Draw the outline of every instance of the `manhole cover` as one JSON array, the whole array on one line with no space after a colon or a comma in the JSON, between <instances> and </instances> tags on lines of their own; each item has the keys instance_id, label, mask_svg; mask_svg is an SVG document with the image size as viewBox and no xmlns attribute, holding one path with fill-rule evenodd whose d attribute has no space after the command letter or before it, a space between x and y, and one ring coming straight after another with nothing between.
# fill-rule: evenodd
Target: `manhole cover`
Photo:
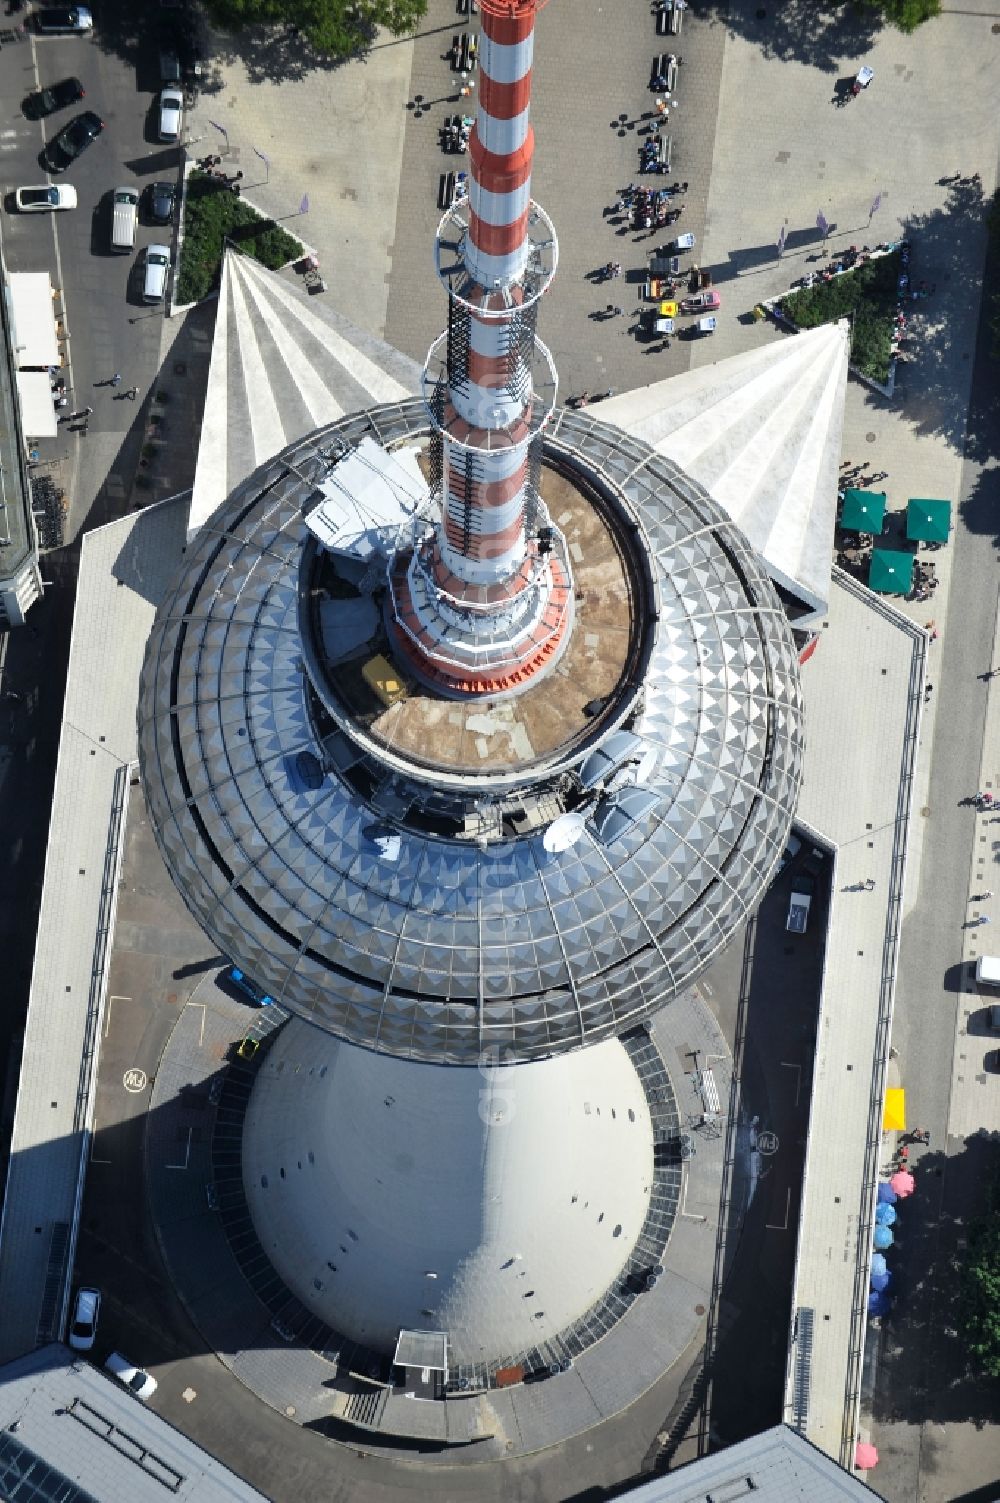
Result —
<instances>
[{"instance_id":1,"label":"manhole cover","mask_svg":"<svg viewBox=\"0 0 1000 1503\"><path fill-rule=\"evenodd\" d=\"M694 1308L694 1313L699 1316L704 1315L706 1307L702 1304L697 1304Z\"/></svg>"},{"instance_id":2,"label":"manhole cover","mask_svg":"<svg viewBox=\"0 0 1000 1503\"><path fill-rule=\"evenodd\" d=\"M928 817L931 811L929 806L922 806L920 813L922 817Z\"/></svg>"},{"instance_id":3,"label":"manhole cover","mask_svg":"<svg viewBox=\"0 0 1000 1503\"><path fill-rule=\"evenodd\" d=\"M875 442L877 436L875 432L871 431L866 434L866 442L871 444Z\"/></svg>"}]
</instances>

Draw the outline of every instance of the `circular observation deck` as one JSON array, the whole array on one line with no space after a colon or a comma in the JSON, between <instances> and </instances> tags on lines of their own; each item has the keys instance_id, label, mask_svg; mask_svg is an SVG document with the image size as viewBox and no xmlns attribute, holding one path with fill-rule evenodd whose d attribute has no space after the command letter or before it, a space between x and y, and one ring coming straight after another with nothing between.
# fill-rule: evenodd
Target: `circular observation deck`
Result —
<instances>
[{"instance_id":1,"label":"circular observation deck","mask_svg":"<svg viewBox=\"0 0 1000 1503\"><path fill-rule=\"evenodd\" d=\"M326 590L320 610L305 514L333 457L368 433L388 448L424 442L428 416L417 400L347 417L289 447L238 487L189 547L182 573L160 607L149 644L140 695L140 755L150 814L162 852L185 900L212 939L290 1009L345 1040L404 1057L470 1065L492 1047L510 1064L615 1036L651 1015L698 975L757 904L784 846L795 807L801 766L801 705L795 646L777 594L742 534L698 485L646 445L584 414L559 413L545 439L542 486L553 521L568 540L576 582L576 620L564 658L533 692L490 706L457 704L412 684L388 653L382 593L386 564Z\"/></svg>"}]
</instances>

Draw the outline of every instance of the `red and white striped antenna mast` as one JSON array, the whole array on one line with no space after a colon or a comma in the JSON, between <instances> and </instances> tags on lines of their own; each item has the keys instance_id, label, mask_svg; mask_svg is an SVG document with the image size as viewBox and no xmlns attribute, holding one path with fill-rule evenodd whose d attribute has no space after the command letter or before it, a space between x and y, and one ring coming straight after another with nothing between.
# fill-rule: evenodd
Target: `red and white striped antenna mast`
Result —
<instances>
[{"instance_id":1,"label":"red and white striped antenna mast","mask_svg":"<svg viewBox=\"0 0 1000 1503\"><path fill-rule=\"evenodd\" d=\"M391 577L397 643L419 676L449 695L499 695L524 689L556 661L572 626L573 589L566 546L539 496L542 432L554 409L557 381L551 355L535 334L538 305L555 272L559 250L552 222L530 195L535 136L529 119L535 17L545 0L480 0L482 24L477 115L470 142L471 169L468 200L451 208L440 222L436 245L437 270L449 298L448 328L428 352L422 387L432 421L432 487L440 504L440 521L433 534L397 558Z\"/></svg>"}]
</instances>

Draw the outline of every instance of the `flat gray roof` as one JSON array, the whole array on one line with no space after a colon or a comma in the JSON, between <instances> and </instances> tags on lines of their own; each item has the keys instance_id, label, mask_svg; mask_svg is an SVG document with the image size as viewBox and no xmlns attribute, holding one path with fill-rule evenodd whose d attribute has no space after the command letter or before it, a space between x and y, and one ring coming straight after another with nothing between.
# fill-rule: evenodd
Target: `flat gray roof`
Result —
<instances>
[{"instance_id":1,"label":"flat gray roof","mask_svg":"<svg viewBox=\"0 0 1000 1503\"><path fill-rule=\"evenodd\" d=\"M88 1503L163 1503L170 1498L208 1503L269 1503L265 1496L239 1478L97 1368L55 1343L0 1368L0 1495L17 1503Z\"/></svg>"},{"instance_id":2,"label":"flat gray roof","mask_svg":"<svg viewBox=\"0 0 1000 1503\"><path fill-rule=\"evenodd\" d=\"M13 576L36 547L23 437L21 432L19 400L15 386L6 267L0 264L0 327L3 331L0 349L0 542L0 578Z\"/></svg>"},{"instance_id":3,"label":"flat gray roof","mask_svg":"<svg viewBox=\"0 0 1000 1503\"><path fill-rule=\"evenodd\" d=\"M83 543L45 871L0 1238L0 1360L13 1357L59 1334L62 1274L72 1250L72 1227L88 1113L89 1077L95 1056L95 1022L103 1002L102 922L107 922L114 896L114 855L120 835L115 804L136 754L135 708L142 657L156 605L182 548L188 503L182 496L87 533Z\"/></svg>"},{"instance_id":4,"label":"flat gray roof","mask_svg":"<svg viewBox=\"0 0 1000 1503\"><path fill-rule=\"evenodd\" d=\"M841 1503L881 1497L859 1477L842 1469L838 1464L786 1426L779 1426L643 1484L623 1495L635 1503L736 1503L749 1498L754 1503L787 1503L807 1499L811 1503Z\"/></svg>"}]
</instances>

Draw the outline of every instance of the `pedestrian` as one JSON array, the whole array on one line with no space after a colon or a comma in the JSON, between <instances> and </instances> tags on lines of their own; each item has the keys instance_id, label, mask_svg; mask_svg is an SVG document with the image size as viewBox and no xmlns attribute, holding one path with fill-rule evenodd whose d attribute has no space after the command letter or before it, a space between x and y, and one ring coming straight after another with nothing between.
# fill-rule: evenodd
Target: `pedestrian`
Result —
<instances>
[{"instance_id":1,"label":"pedestrian","mask_svg":"<svg viewBox=\"0 0 1000 1503\"><path fill-rule=\"evenodd\" d=\"M138 390L138 386L132 386L124 395L131 400L136 400Z\"/></svg>"},{"instance_id":2,"label":"pedestrian","mask_svg":"<svg viewBox=\"0 0 1000 1503\"><path fill-rule=\"evenodd\" d=\"M933 684L928 682L925 686L924 694L925 696L925 702L929 699L933 691Z\"/></svg>"},{"instance_id":3,"label":"pedestrian","mask_svg":"<svg viewBox=\"0 0 1000 1503\"><path fill-rule=\"evenodd\" d=\"M990 916L986 915L981 915L977 920L979 926L990 924L991 920Z\"/></svg>"},{"instance_id":4,"label":"pedestrian","mask_svg":"<svg viewBox=\"0 0 1000 1503\"><path fill-rule=\"evenodd\" d=\"M871 878L867 878L864 883L864 889L869 892L875 890L875 881Z\"/></svg>"},{"instance_id":5,"label":"pedestrian","mask_svg":"<svg viewBox=\"0 0 1000 1503\"><path fill-rule=\"evenodd\" d=\"M109 384L117 389L123 379L121 373L116 371L110 380Z\"/></svg>"}]
</instances>

